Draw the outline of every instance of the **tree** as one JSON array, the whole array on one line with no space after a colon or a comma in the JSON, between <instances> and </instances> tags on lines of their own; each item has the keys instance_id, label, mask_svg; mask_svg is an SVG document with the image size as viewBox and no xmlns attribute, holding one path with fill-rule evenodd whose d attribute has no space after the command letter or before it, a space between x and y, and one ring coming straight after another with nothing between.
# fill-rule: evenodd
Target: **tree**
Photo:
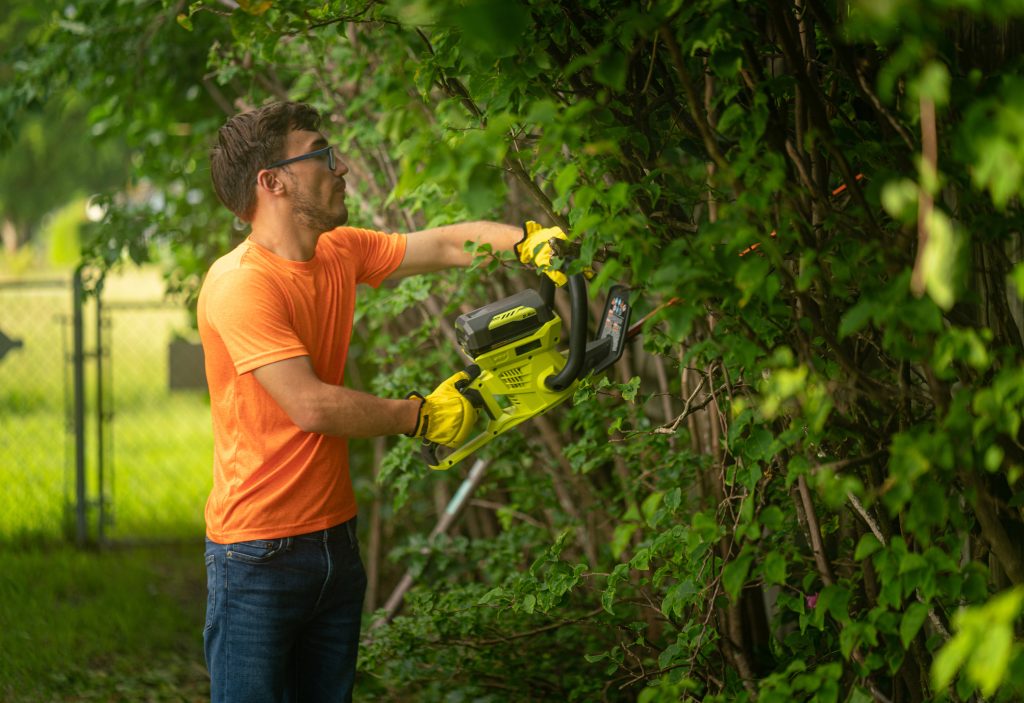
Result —
<instances>
[{"instance_id":1,"label":"tree","mask_svg":"<svg viewBox=\"0 0 1024 703\"><path fill-rule=\"evenodd\" d=\"M59 33L30 60L38 68L52 51L75 62L61 80L107 96L104 114L147 150L138 173L187 194L159 213L110 213L118 245L97 250L112 261L127 247L142 257L137 226L115 229L125 217L138 217L175 246L178 285L195 286L203 265L226 247L231 235L200 174L204 144L225 113L272 98L308 99L326 112L353 172L354 220L396 230L467 216L544 219L565 226L581 243L582 263L596 268L595 289L627 280L640 312L653 311L642 340L607 379L593 379L577 393L576 403L492 444L490 473L460 535L427 543L434 487L443 506L451 477L426 477L408 442L394 442L380 464L381 479L395 497L389 537L396 556L423 571L401 617L372 633L363 666L380 698L404 699L411 690L497 700L929 700L936 696L1015 699L1024 685L1024 660L1015 634L1024 577L1021 549L1022 404L1020 219L1021 7L1018 2L765 0L631 3L605 0L397 3L210 2L189 4L87 3L79 12L86 34ZM359 373L372 391L392 395L436 382L437 370L460 365L438 321L530 282L527 273L485 254L475 274L412 280L370 297L359 322ZM145 83L131 70L100 80L107 56L145 56Z\"/></svg>"}]
</instances>

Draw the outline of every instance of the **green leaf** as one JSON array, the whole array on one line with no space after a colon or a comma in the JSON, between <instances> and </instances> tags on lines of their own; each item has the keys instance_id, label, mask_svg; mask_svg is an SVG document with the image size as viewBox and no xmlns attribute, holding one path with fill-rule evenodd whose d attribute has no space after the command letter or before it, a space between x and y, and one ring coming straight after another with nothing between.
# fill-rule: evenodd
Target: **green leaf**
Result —
<instances>
[{"instance_id":1,"label":"green leaf","mask_svg":"<svg viewBox=\"0 0 1024 703\"><path fill-rule=\"evenodd\" d=\"M855 549L854 558L857 562L870 556L883 546L879 540L875 537L873 533L868 532L861 537Z\"/></svg>"},{"instance_id":2,"label":"green leaf","mask_svg":"<svg viewBox=\"0 0 1024 703\"><path fill-rule=\"evenodd\" d=\"M644 500L641 506L641 512L646 523L650 525L665 495L664 491L654 491Z\"/></svg>"},{"instance_id":3,"label":"green leaf","mask_svg":"<svg viewBox=\"0 0 1024 703\"><path fill-rule=\"evenodd\" d=\"M691 601L693 596L698 592L693 580L688 579L676 584L669 588L664 597L660 608L662 613L669 618L677 618L683 615L685 605Z\"/></svg>"},{"instance_id":4,"label":"green leaf","mask_svg":"<svg viewBox=\"0 0 1024 703\"><path fill-rule=\"evenodd\" d=\"M992 696L999 687L1002 682L1011 658L1013 643L1013 633L1010 627L1006 625L1000 625L995 627L988 629L984 637L980 637L972 654L967 669L968 674L980 687L984 696Z\"/></svg>"},{"instance_id":5,"label":"green leaf","mask_svg":"<svg viewBox=\"0 0 1024 703\"><path fill-rule=\"evenodd\" d=\"M609 588L602 593L601 600L601 604L604 610L611 615L614 615L613 606L615 598L615 588Z\"/></svg>"},{"instance_id":6,"label":"green leaf","mask_svg":"<svg viewBox=\"0 0 1024 703\"><path fill-rule=\"evenodd\" d=\"M566 166L562 168L555 179L555 188L559 196L563 196L576 184L579 174L579 168L575 162L569 162Z\"/></svg>"},{"instance_id":7,"label":"green leaf","mask_svg":"<svg viewBox=\"0 0 1024 703\"><path fill-rule=\"evenodd\" d=\"M846 703L871 703L877 699L864 689L858 686L859 687L854 688L849 697L847 698Z\"/></svg>"},{"instance_id":8,"label":"green leaf","mask_svg":"<svg viewBox=\"0 0 1024 703\"><path fill-rule=\"evenodd\" d=\"M1019 587L1002 592L983 605L960 610L954 618L954 624L958 630L952 639L941 648L933 661L931 674L936 690L945 690L966 661L966 673L968 678L980 687L985 696L993 695L1005 678L1014 647L1013 636L1013 625L1024 604L1024 589Z\"/></svg>"},{"instance_id":9,"label":"green leaf","mask_svg":"<svg viewBox=\"0 0 1024 703\"><path fill-rule=\"evenodd\" d=\"M958 633L941 648L933 660L931 671L932 684L934 689L941 692L946 690L970 653L973 643L971 637L964 633Z\"/></svg>"},{"instance_id":10,"label":"green leaf","mask_svg":"<svg viewBox=\"0 0 1024 703\"><path fill-rule=\"evenodd\" d=\"M612 541L610 547L612 554L618 560L628 547L631 541L633 535L640 526L637 522L626 522L617 525L613 533Z\"/></svg>"},{"instance_id":11,"label":"green leaf","mask_svg":"<svg viewBox=\"0 0 1024 703\"><path fill-rule=\"evenodd\" d=\"M1015 265L1012 270L1008 278L1018 298L1019 299L1024 300L1024 262Z\"/></svg>"},{"instance_id":12,"label":"green leaf","mask_svg":"<svg viewBox=\"0 0 1024 703\"><path fill-rule=\"evenodd\" d=\"M267 12L273 5L273 0L238 0L238 5L241 10L246 13L255 16L260 16Z\"/></svg>"},{"instance_id":13,"label":"green leaf","mask_svg":"<svg viewBox=\"0 0 1024 703\"><path fill-rule=\"evenodd\" d=\"M900 638L904 648L908 648L911 642L917 634L927 617L930 608L925 604L920 602L914 602L908 608L901 621L899 630Z\"/></svg>"},{"instance_id":14,"label":"green leaf","mask_svg":"<svg viewBox=\"0 0 1024 703\"><path fill-rule=\"evenodd\" d=\"M643 548L638 550L630 562L630 566L637 571L647 571L650 567L651 550L648 548Z\"/></svg>"},{"instance_id":15,"label":"green leaf","mask_svg":"<svg viewBox=\"0 0 1024 703\"><path fill-rule=\"evenodd\" d=\"M938 210L933 210L928 216L926 222L928 237L924 250L920 254L918 263L925 290L938 306L945 310L951 309L956 299L956 284L955 279L961 247L958 234L948 216Z\"/></svg>"},{"instance_id":16,"label":"green leaf","mask_svg":"<svg viewBox=\"0 0 1024 703\"><path fill-rule=\"evenodd\" d=\"M612 46L598 62L594 69L594 78L600 82L617 91L622 91L625 87L628 65L626 56L618 47Z\"/></svg>"},{"instance_id":17,"label":"green leaf","mask_svg":"<svg viewBox=\"0 0 1024 703\"><path fill-rule=\"evenodd\" d=\"M722 584L727 593L732 597L736 598L742 589L748 575L753 558L752 554L742 554L735 559L727 563L724 567L722 573Z\"/></svg>"},{"instance_id":18,"label":"green leaf","mask_svg":"<svg viewBox=\"0 0 1024 703\"><path fill-rule=\"evenodd\" d=\"M870 321L875 313L877 305L874 300L865 298L861 300L855 305L844 313L840 322L838 333L839 339L843 339L863 329Z\"/></svg>"},{"instance_id":19,"label":"green leaf","mask_svg":"<svg viewBox=\"0 0 1024 703\"><path fill-rule=\"evenodd\" d=\"M765 583L769 585L778 584L784 584L786 580L787 563L784 557L779 553L775 551L771 551L766 555L762 566Z\"/></svg>"},{"instance_id":20,"label":"green leaf","mask_svg":"<svg viewBox=\"0 0 1024 703\"><path fill-rule=\"evenodd\" d=\"M498 599L506 596L505 588L499 587L495 587L482 596L481 596L477 603L483 605L493 602Z\"/></svg>"},{"instance_id":21,"label":"green leaf","mask_svg":"<svg viewBox=\"0 0 1024 703\"><path fill-rule=\"evenodd\" d=\"M896 181L891 181L885 184L882 190L881 199L883 207L890 215L899 220L910 222L916 217L916 209L918 198L918 186L914 181L906 178Z\"/></svg>"},{"instance_id":22,"label":"green leaf","mask_svg":"<svg viewBox=\"0 0 1024 703\"><path fill-rule=\"evenodd\" d=\"M938 107L947 104L949 100L949 94L950 78L949 71L945 65L938 61L931 61L922 70L914 86L919 97L927 98L933 101Z\"/></svg>"}]
</instances>

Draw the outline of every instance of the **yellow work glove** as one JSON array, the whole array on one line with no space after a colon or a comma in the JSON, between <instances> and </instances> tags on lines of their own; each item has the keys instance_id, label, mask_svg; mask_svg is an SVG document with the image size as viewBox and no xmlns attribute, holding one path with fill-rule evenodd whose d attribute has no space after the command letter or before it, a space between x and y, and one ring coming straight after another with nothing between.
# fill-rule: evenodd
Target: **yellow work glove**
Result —
<instances>
[{"instance_id":1,"label":"yellow work glove","mask_svg":"<svg viewBox=\"0 0 1024 703\"><path fill-rule=\"evenodd\" d=\"M455 386L456 382L470 378L465 371L460 371L441 383L432 393L425 397L415 391L407 397L421 399L416 428L409 436L422 438L430 442L454 448L463 444L469 436L477 416L476 410L469 401Z\"/></svg>"},{"instance_id":2,"label":"yellow work glove","mask_svg":"<svg viewBox=\"0 0 1024 703\"><path fill-rule=\"evenodd\" d=\"M539 224L533 221L526 221L523 226L524 236L513 248L521 263L528 265L532 264L539 270L543 272L559 286L563 286L567 280L566 274L551 267L551 260L554 253L549 241L553 239L567 240L567 236L560 227L554 227L544 228Z\"/></svg>"}]
</instances>

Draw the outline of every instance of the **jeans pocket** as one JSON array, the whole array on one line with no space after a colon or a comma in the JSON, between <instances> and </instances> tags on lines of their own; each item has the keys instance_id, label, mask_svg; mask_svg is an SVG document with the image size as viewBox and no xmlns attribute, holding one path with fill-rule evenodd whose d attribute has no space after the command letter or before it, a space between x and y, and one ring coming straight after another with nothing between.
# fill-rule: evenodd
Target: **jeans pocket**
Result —
<instances>
[{"instance_id":1,"label":"jeans pocket","mask_svg":"<svg viewBox=\"0 0 1024 703\"><path fill-rule=\"evenodd\" d=\"M207 590L208 590L204 628L204 632L209 631L215 621L217 601L217 567L215 554L207 554L205 558L207 577Z\"/></svg>"},{"instance_id":2,"label":"jeans pocket","mask_svg":"<svg viewBox=\"0 0 1024 703\"><path fill-rule=\"evenodd\" d=\"M229 545L226 552L226 559L253 564L264 563L272 559L278 554L288 551L291 545L291 538L281 538L273 540L258 540L239 542Z\"/></svg>"}]
</instances>

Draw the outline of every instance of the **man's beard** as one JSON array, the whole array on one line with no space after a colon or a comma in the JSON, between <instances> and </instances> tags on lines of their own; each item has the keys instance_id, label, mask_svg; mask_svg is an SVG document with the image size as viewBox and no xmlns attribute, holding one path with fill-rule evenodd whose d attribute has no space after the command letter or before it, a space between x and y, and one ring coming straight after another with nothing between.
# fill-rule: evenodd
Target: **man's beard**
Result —
<instances>
[{"instance_id":1,"label":"man's beard","mask_svg":"<svg viewBox=\"0 0 1024 703\"><path fill-rule=\"evenodd\" d=\"M303 225L314 229L320 233L329 231L346 223L348 214L347 209L342 205L340 211L334 212L315 203L313 199L307 196L304 192L296 191L293 195L293 210L295 215Z\"/></svg>"}]
</instances>

